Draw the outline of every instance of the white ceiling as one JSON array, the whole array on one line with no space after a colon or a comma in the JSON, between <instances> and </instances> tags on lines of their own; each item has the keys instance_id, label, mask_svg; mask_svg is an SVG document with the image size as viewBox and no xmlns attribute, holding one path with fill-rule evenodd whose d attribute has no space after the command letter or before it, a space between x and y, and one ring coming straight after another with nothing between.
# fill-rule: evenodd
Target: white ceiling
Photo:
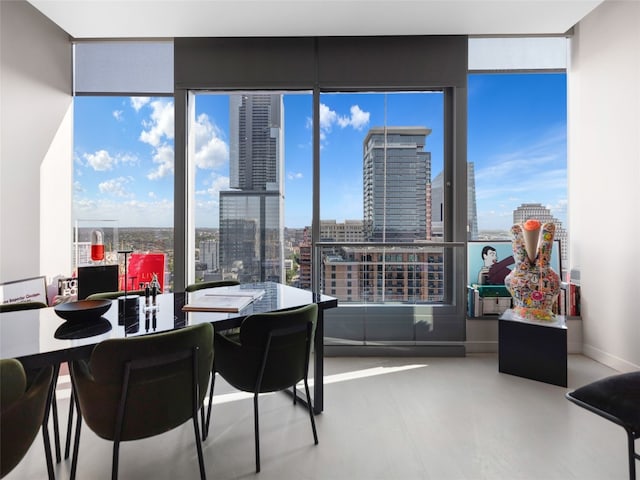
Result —
<instances>
[{"instance_id":1,"label":"white ceiling","mask_svg":"<svg viewBox=\"0 0 640 480\"><path fill-rule=\"evenodd\" d=\"M253 36L315 36L467 34L472 35L504 35L563 34L604 0L277 0L27 0L74 38L127 38Z\"/></svg>"}]
</instances>

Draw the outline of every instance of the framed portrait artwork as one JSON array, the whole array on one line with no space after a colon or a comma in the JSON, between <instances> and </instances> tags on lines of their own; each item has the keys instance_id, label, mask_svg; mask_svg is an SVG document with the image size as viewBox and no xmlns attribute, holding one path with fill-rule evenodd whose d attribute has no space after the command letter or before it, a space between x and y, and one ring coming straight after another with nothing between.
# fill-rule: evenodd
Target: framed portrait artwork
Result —
<instances>
[{"instance_id":1,"label":"framed portrait artwork","mask_svg":"<svg viewBox=\"0 0 640 480\"><path fill-rule=\"evenodd\" d=\"M513 268L515 263L513 257L512 242L507 240L468 241L467 255L467 285L489 285L504 286L504 279ZM561 267L560 240L555 239L553 246L551 260L551 267L560 275L562 271Z\"/></svg>"}]
</instances>

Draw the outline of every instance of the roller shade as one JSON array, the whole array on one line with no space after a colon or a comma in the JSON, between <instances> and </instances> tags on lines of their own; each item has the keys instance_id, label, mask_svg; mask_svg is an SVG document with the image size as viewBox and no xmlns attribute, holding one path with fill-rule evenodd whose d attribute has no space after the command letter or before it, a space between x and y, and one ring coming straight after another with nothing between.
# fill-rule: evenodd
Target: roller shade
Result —
<instances>
[{"instance_id":1,"label":"roller shade","mask_svg":"<svg viewBox=\"0 0 640 480\"><path fill-rule=\"evenodd\" d=\"M108 41L82 42L74 44L74 94L79 95L85 94L160 95L173 94L174 88L173 68L174 58L173 40L168 41Z\"/></svg>"}]
</instances>

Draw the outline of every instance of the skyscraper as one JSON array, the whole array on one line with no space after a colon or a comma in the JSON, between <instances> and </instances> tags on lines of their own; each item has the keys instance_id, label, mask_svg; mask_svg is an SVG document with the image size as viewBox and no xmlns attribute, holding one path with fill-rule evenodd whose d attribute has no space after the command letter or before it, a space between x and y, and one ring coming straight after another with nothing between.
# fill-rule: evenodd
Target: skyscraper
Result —
<instances>
[{"instance_id":1,"label":"skyscraper","mask_svg":"<svg viewBox=\"0 0 640 480\"><path fill-rule=\"evenodd\" d=\"M236 271L241 282L260 281L284 281L284 184L283 180L284 152L283 104L281 94L238 94L230 96L230 190L220 192L220 246L221 266L226 271Z\"/></svg>"},{"instance_id":2,"label":"skyscraper","mask_svg":"<svg viewBox=\"0 0 640 480\"><path fill-rule=\"evenodd\" d=\"M432 221L432 238L442 238L444 229L443 221L444 217L444 202L443 179L443 172L441 172L433 179L431 188L432 194L432 213L431 217ZM476 196L475 183L475 168L473 162L467 162L467 240L478 240L478 226Z\"/></svg>"},{"instance_id":3,"label":"skyscraper","mask_svg":"<svg viewBox=\"0 0 640 480\"><path fill-rule=\"evenodd\" d=\"M431 183L431 153L424 150L426 139L432 130L422 127L374 127L369 130L363 143L363 200L365 240L370 241L385 242L411 242L430 238L430 211L428 205Z\"/></svg>"},{"instance_id":4,"label":"skyscraper","mask_svg":"<svg viewBox=\"0 0 640 480\"><path fill-rule=\"evenodd\" d=\"M215 271L219 269L219 245L217 241L212 239L204 240L199 242L199 257L200 263L206 264L206 271Z\"/></svg>"}]
</instances>

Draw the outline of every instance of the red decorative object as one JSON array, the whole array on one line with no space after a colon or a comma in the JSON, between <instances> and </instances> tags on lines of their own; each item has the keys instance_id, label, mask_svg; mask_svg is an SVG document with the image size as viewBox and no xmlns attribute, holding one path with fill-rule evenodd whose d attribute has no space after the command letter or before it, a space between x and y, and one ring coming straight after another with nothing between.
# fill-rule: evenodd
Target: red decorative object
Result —
<instances>
[{"instance_id":1,"label":"red decorative object","mask_svg":"<svg viewBox=\"0 0 640 480\"><path fill-rule=\"evenodd\" d=\"M165 253L132 253L129 258L127 279L130 288L132 279L135 279L134 286L144 283L150 283L153 279L153 275L156 274L160 287L160 293L164 292ZM120 280L121 290L124 290L124 277L122 276Z\"/></svg>"}]
</instances>

